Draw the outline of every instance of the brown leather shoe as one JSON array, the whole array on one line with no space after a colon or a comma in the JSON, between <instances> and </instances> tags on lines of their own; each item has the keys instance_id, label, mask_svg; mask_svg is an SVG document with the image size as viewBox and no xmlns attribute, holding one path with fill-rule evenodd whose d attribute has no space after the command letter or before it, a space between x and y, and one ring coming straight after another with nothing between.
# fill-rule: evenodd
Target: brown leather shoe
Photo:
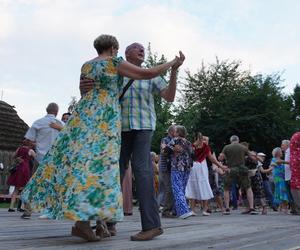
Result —
<instances>
[{"instance_id":1,"label":"brown leather shoe","mask_svg":"<svg viewBox=\"0 0 300 250\"><path fill-rule=\"evenodd\" d=\"M141 231L138 233L132 236L131 237L131 241L146 241L151 240L155 237L160 235L163 234L163 229L161 228L155 228L145 231Z\"/></svg>"}]
</instances>

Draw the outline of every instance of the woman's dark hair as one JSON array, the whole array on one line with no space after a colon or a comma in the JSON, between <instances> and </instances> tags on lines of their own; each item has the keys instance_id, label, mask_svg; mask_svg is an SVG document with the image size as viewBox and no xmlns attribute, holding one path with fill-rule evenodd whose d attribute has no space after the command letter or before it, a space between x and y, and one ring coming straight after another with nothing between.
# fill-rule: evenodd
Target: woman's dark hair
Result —
<instances>
[{"instance_id":1,"label":"woman's dark hair","mask_svg":"<svg viewBox=\"0 0 300 250\"><path fill-rule=\"evenodd\" d=\"M112 47L116 49L120 48L119 47L119 44L116 38L116 37L109 35L104 34L99 36L94 40L94 47L96 50L98 54L100 54L109 49Z\"/></svg>"},{"instance_id":2,"label":"woman's dark hair","mask_svg":"<svg viewBox=\"0 0 300 250\"><path fill-rule=\"evenodd\" d=\"M67 115L71 116L71 113L67 112L65 113L64 114L63 112L62 117L65 115Z\"/></svg>"}]
</instances>

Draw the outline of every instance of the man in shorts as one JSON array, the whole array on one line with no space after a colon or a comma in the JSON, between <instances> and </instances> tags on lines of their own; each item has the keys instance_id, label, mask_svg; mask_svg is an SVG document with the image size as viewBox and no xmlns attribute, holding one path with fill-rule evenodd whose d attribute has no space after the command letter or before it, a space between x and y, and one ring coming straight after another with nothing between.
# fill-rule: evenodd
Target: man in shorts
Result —
<instances>
[{"instance_id":1,"label":"man in shorts","mask_svg":"<svg viewBox=\"0 0 300 250\"><path fill-rule=\"evenodd\" d=\"M226 160L228 167L230 171L225 175L224 180L224 189L225 211L222 213L226 215L230 214L229 203L230 198L229 191L231 189L232 183L236 182L239 188L247 190L246 191L249 209L242 213L247 214L257 214L257 212L254 208L253 193L251 187L250 180L248 176L248 169L245 165L245 156L247 155L252 158L257 158L253 155L252 155L248 148L239 143L239 137L235 135L230 137L230 144L225 146L222 151L219 157L219 160L222 161Z\"/></svg>"}]
</instances>

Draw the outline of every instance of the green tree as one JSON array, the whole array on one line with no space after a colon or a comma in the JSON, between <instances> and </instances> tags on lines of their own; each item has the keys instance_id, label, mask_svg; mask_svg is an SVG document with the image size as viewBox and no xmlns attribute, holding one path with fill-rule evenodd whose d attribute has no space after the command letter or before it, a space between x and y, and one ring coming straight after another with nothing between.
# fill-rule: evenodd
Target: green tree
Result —
<instances>
[{"instance_id":1,"label":"green tree","mask_svg":"<svg viewBox=\"0 0 300 250\"><path fill-rule=\"evenodd\" d=\"M157 94L155 94L154 97L155 105L155 109L157 117L156 125L156 129L153 136L152 141L152 145L151 150L157 152L157 154L160 150L160 144L161 138L165 136L167 128L171 125L173 118L173 116L171 110L172 104L165 101ZM151 45L149 42L147 50L147 57L145 61L145 65L147 68L151 67L167 62L167 60L164 55L158 56L158 54L157 53L153 53L151 49ZM168 72L161 76L167 79L169 75L169 72Z\"/></svg>"},{"instance_id":2,"label":"green tree","mask_svg":"<svg viewBox=\"0 0 300 250\"><path fill-rule=\"evenodd\" d=\"M297 84L294 89L294 92L292 96L294 103L294 115L295 119L300 120L300 85L298 84Z\"/></svg>"},{"instance_id":3,"label":"green tree","mask_svg":"<svg viewBox=\"0 0 300 250\"><path fill-rule=\"evenodd\" d=\"M285 138L289 138L295 128L295 124L292 116L291 109L293 105L291 97L283 94L281 85L282 81L280 74L266 75L256 75L252 76L250 72L241 70L241 61L220 61L217 59L215 63L206 67L203 64L201 68L195 75L187 71L186 83L183 89L183 95L181 104L176 111L176 122L186 126L190 134L190 140L196 132L200 131L210 137L214 149L219 152L226 143L231 135L237 134L241 140L249 142L252 149L262 151L270 154L272 148L279 145L281 139Z\"/></svg>"}]
</instances>

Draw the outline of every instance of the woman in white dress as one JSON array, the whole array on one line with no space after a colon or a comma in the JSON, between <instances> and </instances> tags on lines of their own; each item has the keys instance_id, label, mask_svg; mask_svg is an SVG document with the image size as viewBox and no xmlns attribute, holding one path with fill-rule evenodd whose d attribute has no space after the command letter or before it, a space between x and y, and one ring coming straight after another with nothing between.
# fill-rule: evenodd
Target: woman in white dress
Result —
<instances>
[{"instance_id":1,"label":"woman in white dress","mask_svg":"<svg viewBox=\"0 0 300 250\"><path fill-rule=\"evenodd\" d=\"M205 216L211 215L207 212L208 208L208 200L214 197L212 190L209 183L208 170L206 159L207 157L214 164L222 169L226 170L226 167L219 163L216 159L212 154L209 146L203 142L203 135L199 132L197 136L197 140L193 143L194 155L194 159L193 166L191 170L188 182L186 188L186 198L190 200L190 206L195 214L195 204L196 200L202 201L203 205L203 210L202 214Z\"/></svg>"}]
</instances>

